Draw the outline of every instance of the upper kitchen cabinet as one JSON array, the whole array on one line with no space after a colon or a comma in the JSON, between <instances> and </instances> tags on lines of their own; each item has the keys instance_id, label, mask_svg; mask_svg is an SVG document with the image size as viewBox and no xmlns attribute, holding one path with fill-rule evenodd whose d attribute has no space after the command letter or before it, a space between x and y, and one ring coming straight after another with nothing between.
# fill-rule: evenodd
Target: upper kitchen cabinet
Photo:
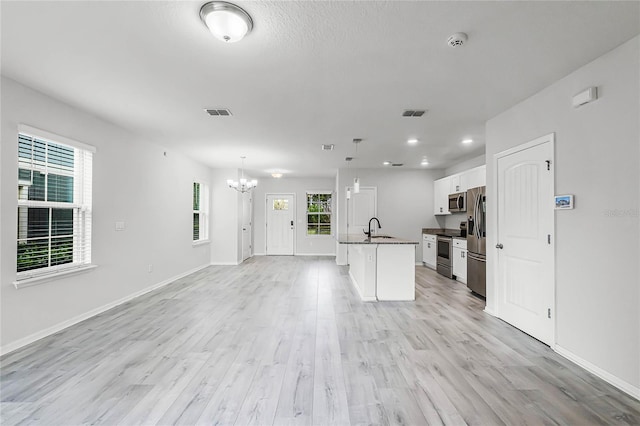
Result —
<instances>
[{"instance_id":1,"label":"upper kitchen cabinet","mask_svg":"<svg viewBox=\"0 0 640 426\"><path fill-rule=\"evenodd\" d=\"M469 189L478 187L482 186L486 186L486 164L469 170L463 173L464 179L464 184L465 188L463 190L465 191Z\"/></svg>"},{"instance_id":2,"label":"upper kitchen cabinet","mask_svg":"<svg viewBox=\"0 0 640 426\"><path fill-rule=\"evenodd\" d=\"M434 181L434 215L446 215L450 214L448 207L448 195L460 192L466 192L468 189L482 186L486 186L486 164L463 172L442 178Z\"/></svg>"},{"instance_id":3,"label":"upper kitchen cabinet","mask_svg":"<svg viewBox=\"0 0 640 426\"><path fill-rule=\"evenodd\" d=\"M448 196L450 192L451 186L451 177L446 177L434 181L434 215L445 215L450 214L448 207Z\"/></svg>"}]
</instances>

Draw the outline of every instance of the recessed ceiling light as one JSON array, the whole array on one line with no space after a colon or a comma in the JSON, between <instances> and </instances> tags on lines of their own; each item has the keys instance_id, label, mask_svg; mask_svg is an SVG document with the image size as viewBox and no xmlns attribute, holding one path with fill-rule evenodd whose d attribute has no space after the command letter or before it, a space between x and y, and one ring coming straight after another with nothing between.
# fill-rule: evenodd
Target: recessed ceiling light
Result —
<instances>
[{"instance_id":1,"label":"recessed ceiling light","mask_svg":"<svg viewBox=\"0 0 640 426\"><path fill-rule=\"evenodd\" d=\"M240 40L252 30L253 22L249 14L237 5L223 1L213 1L204 4L200 10L200 16L202 20L216 38L225 42L235 42Z\"/></svg>"},{"instance_id":2,"label":"recessed ceiling light","mask_svg":"<svg viewBox=\"0 0 640 426\"><path fill-rule=\"evenodd\" d=\"M427 159L423 159L420 164L423 166L425 166L429 164Z\"/></svg>"},{"instance_id":3,"label":"recessed ceiling light","mask_svg":"<svg viewBox=\"0 0 640 426\"><path fill-rule=\"evenodd\" d=\"M409 140L408 138L407 143L412 144L416 144L418 141L418 139L412 138L410 139Z\"/></svg>"},{"instance_id":4,"label":"recessed ceiling light","mask_svg":"<svg viewBox=\"0 0 640 426\"><path fill-rule=\"evenodd\" d=\"M284 175L281 173L272 173L271 175L272 177L277 179L282 177Z\"/></svg>"},{"instance_id":5,"label":"recessed ceiling light","mask_svg":"<svg viewBox=\"0 0 640 426\"><path fill-rule=\"evenodd\" d=\"M388 161L384 161L383 164L383 165L387 166L385 165L389 165L392 163Z\"/></svg>"},{"instance_id":6,"label":"recessed ceiling light","mask_svg":"<svg viewBox=\"0 0 640 426\"><path fill-rule=\"evenodd\" d=\"M465 139L461 141L463 142L461 143L466 144L470 144L474 141L471 139Z\"/></svg>"}]
</instances>

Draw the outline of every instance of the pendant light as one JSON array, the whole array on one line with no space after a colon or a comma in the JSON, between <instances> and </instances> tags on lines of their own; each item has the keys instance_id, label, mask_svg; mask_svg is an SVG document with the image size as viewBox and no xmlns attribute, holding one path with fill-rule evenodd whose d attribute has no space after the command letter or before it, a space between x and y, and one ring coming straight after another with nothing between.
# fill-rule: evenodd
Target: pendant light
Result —
<instances>
[{"instance_id":1,"label":"pendant light","mask_svg":"<svg viewBox=\"0 0 640 426\"><path fill-rule=\"evenodd\" d=\"M360 182L359 178L357 174L357 168L356 170L356 176L354 179L354 186L353 184L354 193L357 194L360 192ZM353 142L355 145L356 157L357 155L358 144L362 142L362 139L358 138L353 138Z\"/></svg>"},{"instance_id":2,"label":"pendant light","mask_svg":"<svg viewBox=\"0 0 640 426\"><path fill-rule=\"evenodd\" d=\"M241 174L241 178L238 182L232 179L228 179L227 183L229 187L241 193L247 192L251 190L257 186L257 180L254 179L249 181L244 176L244 164L245 156L241 156L242 164Z\"/></svg>"},{"instance_id":3,"label":"pendant light","mask_svg":"<svg viewBox=\"0 0 640 426\"><path fill-rule=\"evenodd\" d=\"M200 16L202 20L216 38L222 41L230 43L239 41L253 29L253 21L249 14L237 5L223 1L212 1L203 5L200 10Z\"/></svg>"}]
</instances>

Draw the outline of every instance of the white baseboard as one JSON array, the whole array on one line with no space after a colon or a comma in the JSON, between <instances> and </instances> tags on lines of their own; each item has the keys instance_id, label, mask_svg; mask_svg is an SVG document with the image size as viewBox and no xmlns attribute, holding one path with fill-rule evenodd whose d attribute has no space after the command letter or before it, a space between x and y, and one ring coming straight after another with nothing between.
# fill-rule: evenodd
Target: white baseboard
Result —
<instances>
[{"instance_id":1,"label":"white baseboard","mask_svg":"<svg viewBox=\"0 0 640 426\"><path fill-rule=\"evenodd\" d=\"M356 283L356 281L351 273L349 270L349 274L350 280L353 286L363 302L372 302L377 301L377 297L364 297L362 294L360 289Z\"/></svg>"},{"instance_id":2,"label":"white baseboard","mask_svg":"<svg viewBox=\"0 0 640 426\"><path fill-rule=\"evenodd\" d=\"M335 257L335 253L296 253L295 256L316 256L331 257Z\"/></svg>"},{"instance_id":3,"label":"white baseboard","mask_svg":"<svg viewBox=\"0 0 640 426\"><path fill-rule=\"evenodd\" d=\"M560 355L573 362L588 371L609 383L619 389L640 401L640 388L635 386L591 363L574 354L570 351L556 344L554 350Z\"/></svg>"},{"instance_id":4,"label":"white baseboard","mask_svg":"<svg viewBox=\"0 0 640 426\"><path fill-rule=\"evenodd\" d=\"M496 317L498 317L497 313L493 310L492 309L485 306L484 311L485 312L490 315Z\"/></svg>"},{"instance_id":5,"label":"white baseboard","mask_svg":"<svg viewBox=\"0 0 640 426\"><path fill-rule=\"evenodd\" d=\"M212 266L237 266L241 263L235 262L213 262L209 264Z\"/></svg>"},{"instance_id":6,"label":"white baseboard","mask_svg":"<svg viewBox=\"0 0 640 426\"><path fill-rule=\"evenodd\" d=\"M162 287L186 276L210 266L207 264L195 268L167 279L163 281L129 295L125 297L109 303L69 319L8 344L0 347L0 355L4 355L9 353L43 338L49 336L92 317L145 294Z\"/></svg>"}]
</instances>

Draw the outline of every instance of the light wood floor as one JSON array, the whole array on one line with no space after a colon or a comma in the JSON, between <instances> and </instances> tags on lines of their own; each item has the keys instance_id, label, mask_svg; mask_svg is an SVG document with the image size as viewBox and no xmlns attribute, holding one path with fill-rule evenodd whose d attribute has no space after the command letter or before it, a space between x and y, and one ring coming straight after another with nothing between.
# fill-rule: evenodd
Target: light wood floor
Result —
<instances>
[{"instance_id":1,"label":"light wood floor","mask_svg":"<svg viewBox=\"0 0 640 426\"><path fill-rule=\"evenodd\" d=\"M485 303L469 293L465 286L442 277L423 267L417 267L417 298L415 302L362 303L348 280L345 267L337 267L332 257L254 257L238 267L210 267L1 358L1 424L125 424L212 424L263 425L316 424L500 425L537 424L640 424L640 403L564 359L539 342L481 311Z\"/></svg>"}]
</instances>

